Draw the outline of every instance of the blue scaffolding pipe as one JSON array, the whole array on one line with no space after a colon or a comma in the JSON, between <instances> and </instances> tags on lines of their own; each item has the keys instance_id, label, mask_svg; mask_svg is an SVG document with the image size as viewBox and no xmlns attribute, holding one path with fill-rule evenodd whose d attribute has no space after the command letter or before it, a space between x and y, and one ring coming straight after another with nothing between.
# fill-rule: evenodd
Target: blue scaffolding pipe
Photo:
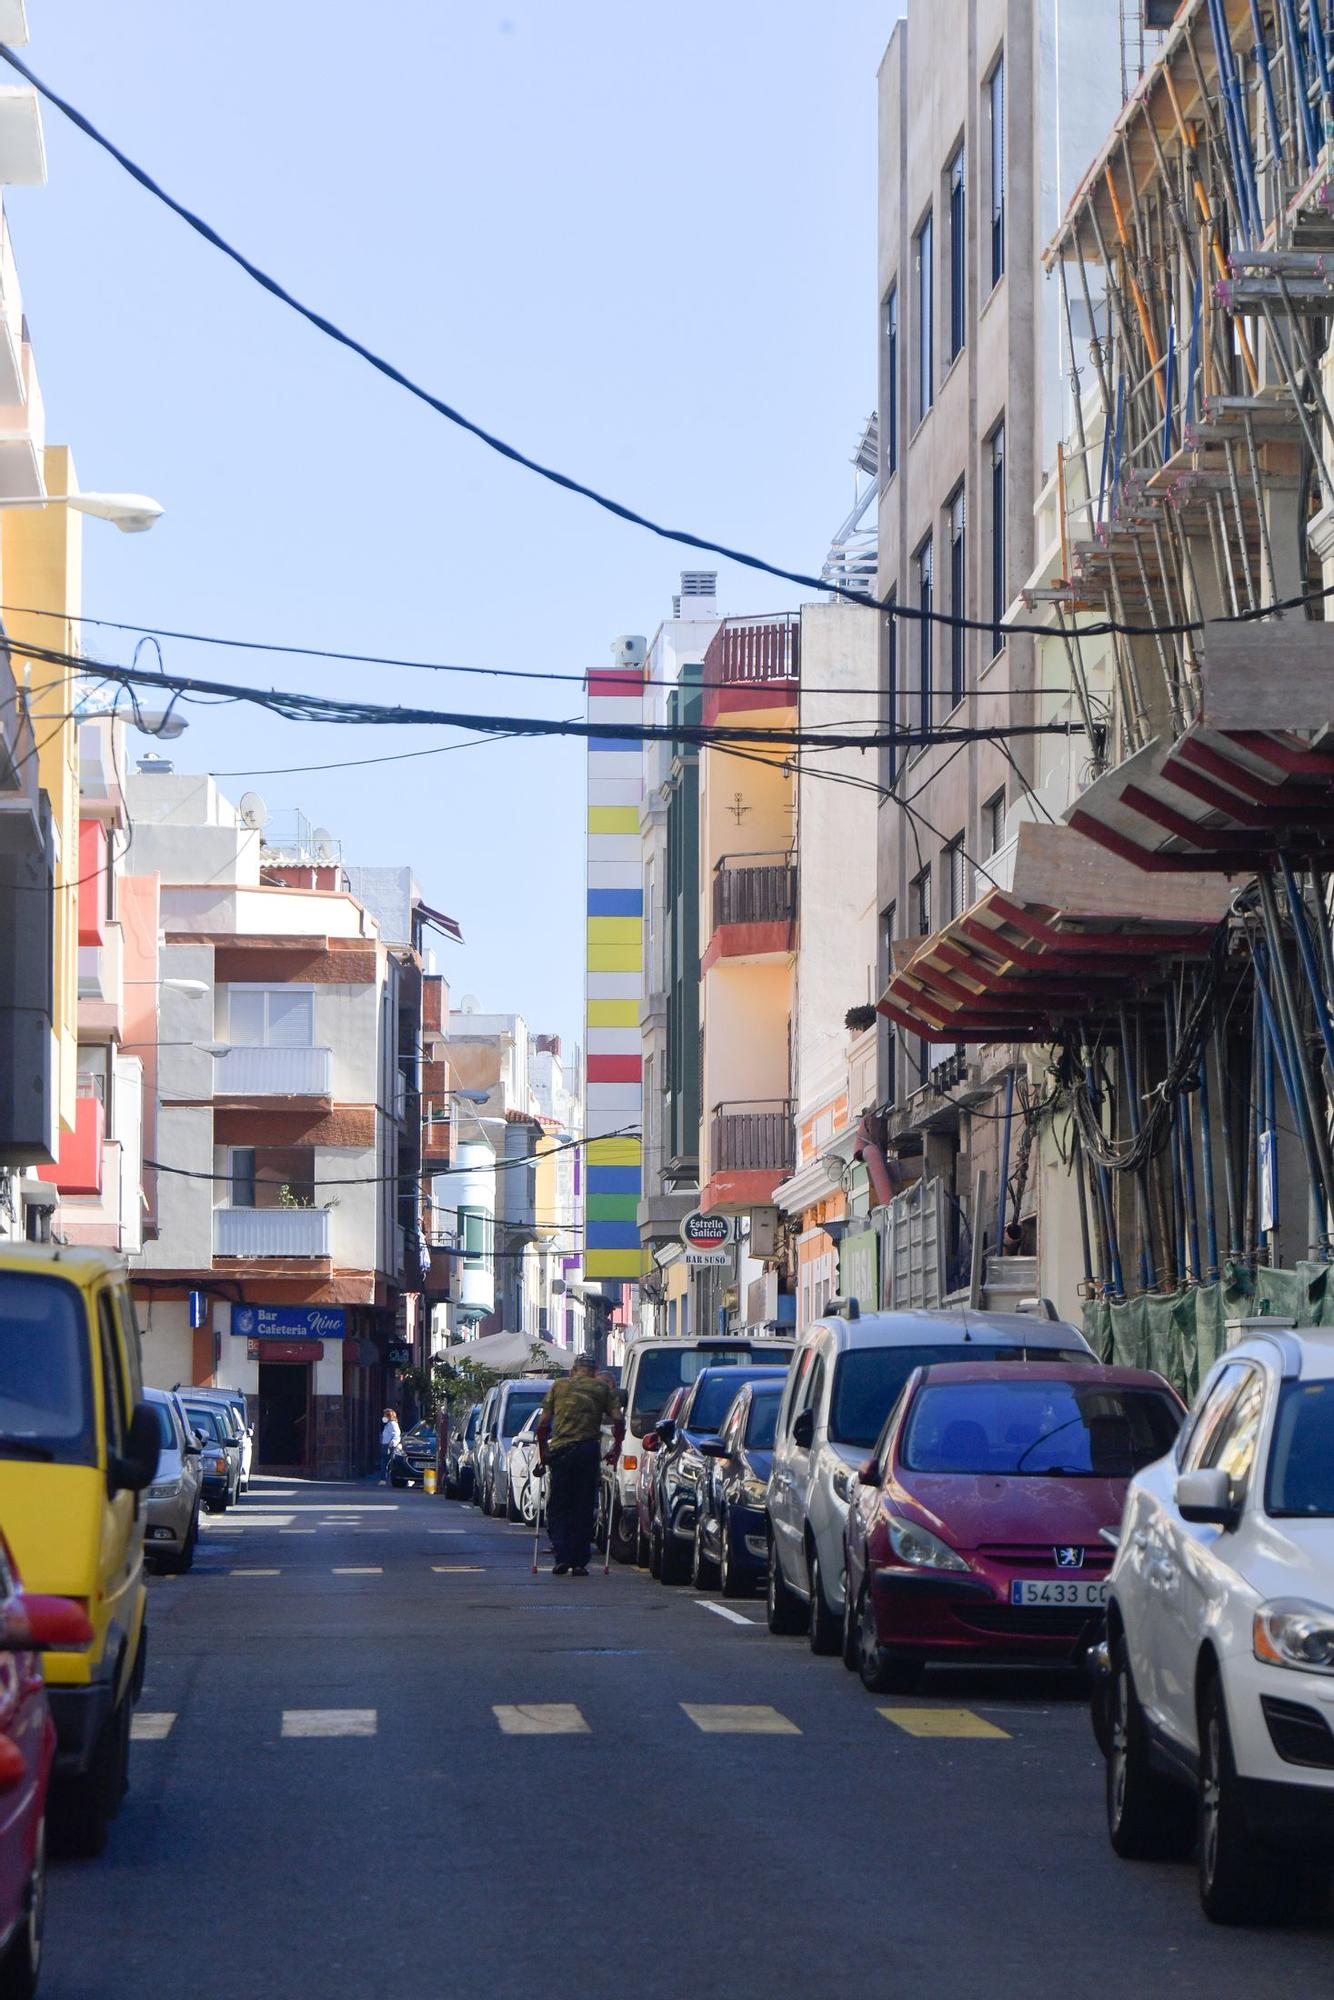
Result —
<instances>
[{"instance_id":1,"label":"blue scaffolding pipe","mask_svg":"<svg viewBox=\"0 0 1334 2000\"><path fill-rule=\"evenodd\" d=\"M1180 1101L1179 1094L1172 1107L1172 1117L1168 1146L1171 1181L1173 1232L1178 1282L1184 1282L1187 1272L1184 1197L1183 1193L1181 1153L1179 1140ZM1163 1005L1166 1065L1170 1068L1175 1052L1171 999L1164 995Z\"/></svg>"},{"instance_id":2,"label":"blue scaffolding pipe","mask_svg":"<svg viewBox=\"0 0 1334 2000\"><path fill-rule=\"evenodd\" d=\"M1290 58L1294 74L1294 90L1300 112L1300 132L1308 168L1314 167L1319 156L1320 142L1313 109L1310 102L1310 82L1307 70L1304 42L1297 14L1295 0L1280 0L1286 22ZM1211 0L1211 4L1217 4L1219 0Z\"/></svg>"},{"instance_id":3,"label":"blue scaffolding pipe","mask_svg":"<svg viewBox=\"0 0 1334 2000\"><path fill-rule=\"evenodd\" d=\"M1208 0L1208 11L1218 67L1222 106L1239 212L1237 218L1243 247L1250 247L1250 240L1262 234L1252 172L1248 174L1249 145L1245 131L1244 112L1226 19L1221 10L1221 0Z\"/></svg>"},{"instance_id":4,"label":"blue scaffolding pipe","mask_svg":"<svg viewBox=\"0 0 1334 2000\"><path fill-rule=\"evenodd\" d=\"M1015 1079L1012 1067L1006 1077L1005 1106L1002 1133L1002 1144L996 1218L996 1252L1003 1255L1006 1201L1008 1186Z\"/></svg>"},{"instance_id":5,"label":"blue scaffolding pipe","mask_svg":"<svg viewBox=\"0 0 1334 2000\"><path fill-rule=\"evenodd\" d=\"M1112 1296L1119 1300L1125 1297L1118 1239L1115 1226L1113 1197L1109 1173L1106 1167L1098 1165L1098 1191L1104 1218L1109 1264L1109 1283Z\"/></svg>"},{"instance_id":6,"label":"blue scaffolding pipe","mask_svg":"<svg viewBox=\"0 0 1334 2000\"><path fill-rule=\"evenodd\" d=\"M1327 113L1333 108L1332 103L1331 77L1327 51L1319 19L1319 10L1315 0L1310 0L1308 27L1312 64L1318 78Z\"/></svg>"},{"instance_id":7,"label":"blue scaffolding pipe","mask_svg":"<svg viewBox=\"0 0 1334 2000\"><path fill-rule=\"evenodd\" d=\"M1209 1072L1209 1048L1207 1040L1201 1048L1199 1098L1200 1116L1201 1162L1205 1224L1206 1282L1213 1283L1219 1277L1219 1249L1215 1198ZM1220 1076L1220 1090L1225 1087Z\"/></svg>"},{"instance_id":8,"label":"blue scaffolding pipe","mask_svg":"<svg viewBox=\"0 0 1334 2000\"><path fill-rule=\"evenodd\" d=\"M1280 864L1300 957L1305 975L1331 1076L1334 1077L1334 1025L1331 1021L1327 999L1306 917L1306 912L1289 862L1286 857L1280 857Z\"/></svg>"},{"instance_id":9,"label":"blue scaffolding pipe","mask_svg":"<svg viewBox=\"0 0 1334 2000\"><path fill-rule=\"evenodd\" d=\"M1272 140L1272 150L1277 157L1280 126L1270 67L1270 58L1260 11L1259 0L1250 0L1250 7L1255 48Z\"/></svg>"},{"instance_id":10,"label":"blue scaffolding pipe","mask_svg":"<svg viewBox=\"0 0 1334 2000\"><path fill-rule=\"evenodd\" d=\"M1258 940L1251 940L1251 949L1256 971L1255 986L1270 1044L1276 1059L1306 1161L1311 1193L1316 1213L1323 1217L1326 1212L1326 1199L1311 1131L1304 1092L1291 1066L1290 1054L1274 1011L1267 984L1269 956L1265 946ZM1272 1071L1267 1080L1267 1104L1266 1111L1271 1153L1276 1142L1272 1079Z\"/></svg>"},{"instance_id":11,"label":"blue scaffolding pipe","mask_svg":"<svg viewBox=\"0 0 1334 2000\"><path fill-rule=\"evenodd\" d=\"M1126 1010L1123 1006L1119 1011L1119 1025L1126 1090L1129 1122L1133 1136L1138 1139L1140 1128L1139 1107L1136 1074L1131 1050L1128 1020ZM1151 1276L1148 1250L1150 1228L1145 1176L1141 1173L1136 1175L1141 1221L1141 1243L1139 1257L1140 1286L1142 1291L1150 1290Z\"/></svg>"}]
</instances>

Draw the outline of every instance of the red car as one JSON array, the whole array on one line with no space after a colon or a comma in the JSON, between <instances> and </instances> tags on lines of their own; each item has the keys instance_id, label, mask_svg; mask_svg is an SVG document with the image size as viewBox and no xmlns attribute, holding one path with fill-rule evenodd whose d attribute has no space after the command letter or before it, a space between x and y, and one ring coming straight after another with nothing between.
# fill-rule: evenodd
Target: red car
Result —
<instances>
[{"instance_id":1,"label":"red car","mask_svg":"<svg viewBox=\"0 0 1334 2000\"><path fill-rule=\"evenodd\" d=\"M844 1661L873 1692L912 1692L928 1661L1018 1660L1077 1663L1101 1634L1105 1581L1115 1550L1101 1532L1118 1530L1127 1482L1136 1471L1170 1451L1185 1412L1173 1389L1155 1373L1096 1365L1032 1362L935 1365L911 1376L854 1488L845 1538Z\"/></svg>"},{"instance_id":2,"label":"red car","mask_svg":"<svg viewBox=\"0 0 1334 2000\"><path fill-rule=\"evenodd\" d=\"M93 1629L81 1607L69 1599L24 1594L7 1545L0 1535L0 1994L7 2000L25 2000L36 1991L42 1951L45 1892L45 1818L48 1783L55 1749L55 1735L41 1675L40 1650L81 1648L92 1643Z\"/></svg>"}]
</instances>

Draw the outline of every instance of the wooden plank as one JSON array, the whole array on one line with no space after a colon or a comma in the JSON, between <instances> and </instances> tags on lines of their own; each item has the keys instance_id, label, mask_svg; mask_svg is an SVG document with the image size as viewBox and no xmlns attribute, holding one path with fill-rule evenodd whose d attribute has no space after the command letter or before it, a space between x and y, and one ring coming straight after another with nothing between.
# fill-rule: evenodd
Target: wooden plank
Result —
<instances>
[{"instance_id":1,"label":"wooden plank","mask_svg":"<svg viewBox=\"0 0 1334 2000\"><path fill-rule=\"evenodd\" d=\"M1219 730L1319 730L1334 722L1334 623L1287 617L1257 623L1235 624L1212 620L1205 627L1201 665L1201 724Z\"/></svg>"},{"instance_id":2,"label":"wooden plank","mask_svg":"<svg viewBox=\"0 0 1334 2000\"><path fill-rule=\"evenodd\" d=\"M1121 857L1097 845L1069 826L1050 826L1028 821L1019 827L1012 893L1016 901L1048 905L1074 917L1203 924L1218 922L1230 906L1231 892L1226 882L1212 875L1192 872L1150 876ZM1115 779L1140 763L1142 752L1109 776ZM1097 785L1086 794L1081 804L1088 808Z\"/></svg>"}]
</instances>

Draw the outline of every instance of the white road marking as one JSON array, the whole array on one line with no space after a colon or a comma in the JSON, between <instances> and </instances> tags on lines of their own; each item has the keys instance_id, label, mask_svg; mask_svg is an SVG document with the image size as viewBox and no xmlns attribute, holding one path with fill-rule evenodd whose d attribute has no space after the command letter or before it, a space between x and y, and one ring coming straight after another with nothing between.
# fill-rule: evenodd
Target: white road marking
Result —
<instances>
[{"instance_id":1,"label":"white road marking","mask_svg":"<svg viewBox=\"0 0 1334 2000\"><path fill-rule=\"evenodd\" d=\"M399 1511L397 1503L313 1503L297 1502L288 1511L294 1514L307 1514L314 1513L324 1516L335 1514L360 1515Z\"/></svg>"},{"instance_id":2,"label":"white road marking","mask_svg":"<svg viewBox=\"0 0 1334 2000\"><path fill-rule=\"evenodd\" d=\"M799 1728L773 1707L766 1705L716 1704L682 1703L681 1707L698 1729L705 1733L751 1733L801 1735Z\"/></svg>"},{"instance_id":3,"label":"white road marking","mask_svg":"<svg viewBox=\"0 0 1334 2000\"><path fill-rule=\"evenodd\" d=\"M431 1565L433 1572L441 1574L474 1573L483 1573L485 1566L477 1565L451 1564L453 1565Z\"/></svg>"},{"instance_id":4,"label":"white road marking","mask_svg":"<svg viewBox=\"0 0 1334 2000\"><path fill-rule=\"evenodd\" d=\"M462 1536L466 1530L455 1528L434 1528L427 1531L432 1535Z\"/></svg>"},{"instance_id":5,"label":"white road marking","mask_svg":"<svg viewBox=\"0 0 1334 2000\"><path fill-rule=\"evenodd\" d=\"M314 1528L295 1528L289 1527L280 1529L278 1532L286 1535L315 1535L318 1531Z\"/></svg>"},{"instance_id":6,"label":"white road marking","mask_svg":"<svg viewBox=\"0 0 1334 2000\"><path fill-rule=\"evenodd\" d=\"M759 1629L758 1622L739 1613L726 1606L704 1598L695 1598L690 1601L696 1604L731 1623L751 1629Z\"/></svg>"},{"instance_id":7,"label":"white road marking","mask_svg":"<svg viewBox=\"0 0 1334 2000\"><path fill-rule=\"evenodd\" d=\"M284 1528L293 1520L292 1512L244 1512L236 1515L230 1511L223 1523L213 1524L201 1520L201 1526L211 1535L234 1533L242 1527L271 1528Z\"/></svg>"},{"instance_id":8,"label":"white road marking","mask_svg":"<svg viewBox=\"0 0 1334 2000\"><path fill-rule=\"evenodd\" d=\"M561 1703L540 1704L493 1705L493 1711L503 1733L517 1735L557 1735L590 1733L588 1725L576 1705Z\"/></svg>"},{"instance_id":9,"label":"white road marking","mask_svg":"<svg viewBox=\"0 0 1334 2000\"><path fill-rule=\"evenodd\" d=\"M319 1738L374 1737L377 1732L378 1722L376 1709L330 1709L292 1709L283 1711L281 1733L284 1738Z\"/></svg>"},{"instance_id":10,"label":"white road marking","mask_svg":"<svg viewBox=\"0 0 1334 2000\"><path fill-rule=\"evenodd\" d=\"M235 1577L269 1577L278 1576L282 1572L277 1568L244 1568L236 1567L226 1573Z\"/></svg>"},{"instance_id":11,"label":"white road marking","mask_svg":"<svg viewBox=\"0 0 1334 2000\"><path fill-rule=\"evenodd\" d=\"M384 1574L383 1568L379 1566L335 1566L332 1570L332 1574L339 1576L377 1576Z\"/></svg>"},{"instance_id":12,"label":"white road marking","mask_svg":"<svg viewBox=\"0 0 1334 2000\"><path fill-rule=\"evenodd\" d=\"M162 1741L168 1736L176 1719L176 1712L154 1712L140 1711L131 1716L131 1741Z\"/></svg>"}]
</instances>

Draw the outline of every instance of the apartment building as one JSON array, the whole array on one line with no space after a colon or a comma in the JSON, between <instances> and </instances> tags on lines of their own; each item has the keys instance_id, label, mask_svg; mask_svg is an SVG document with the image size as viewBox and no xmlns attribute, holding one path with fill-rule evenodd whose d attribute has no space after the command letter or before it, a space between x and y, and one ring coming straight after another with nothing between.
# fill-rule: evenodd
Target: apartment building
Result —
<instances>
[{"instance_id":1,"label":"apartment building","mask_svg":"<svg viewBox=\"0 0 1334 2000\"><path fill-rule=\"evenodd\" d=\"M998 877L998 858L1024 820L1042 816L1032 797L1039 774L1032 738L930 744L922 739L939 729L1033 724L1041 714L1034 641L1005 632L1006 615L1035 565L1034 507L1067 429L1071 336L1086 344L1092 329L1082 297L1067 312L1042 273L1041 252L1122 101L1119 11L1090 0L912 0L891 36L879 77L880 490L877 591L892 606L880 633L883 714L911 739L884 754L878 840L879 969L886 981L918 940L959 919ZM995 1246L1002 1227L997 1183L1008 1178L1005 1104L1013 1106L1018 1053L1004 1042L980 1049L923 1008L890 1008L879 1038L879 1099L889 1107L884 1139L917 1187L914 1228L928 1232L931 1254L908 1257L899 1275L906 1302L929 1302L968 1283L974 1234ZM1030 1249L1036 1224L1027 1195L1019 1221ZM942 613L980 620L980 631L936 621ZM992 1195L978 1210L983 1173Z\"/></svg>"},{"instance_id":2,"label":"apartment building","mask_svg":"<svg viewBox=\"0 0 1334 2000\"><path fill-rule=\"evenodd\" d=\"M372 1463L388 1369L402 1353L401 1295L421 1288L398 1207L408 1095L400 1062L402 951L387 944L323 842L270 841L253 801L245 819L207 777L175 773L165 759L152 759L125 784L139 867L159 876L161 923L157 1133L157 1236L131 1264L150 1380L221 1381L244 1390L257 1413L260 1463L326 1477L345 1476Z\"/></svg>"}]
</instances>

